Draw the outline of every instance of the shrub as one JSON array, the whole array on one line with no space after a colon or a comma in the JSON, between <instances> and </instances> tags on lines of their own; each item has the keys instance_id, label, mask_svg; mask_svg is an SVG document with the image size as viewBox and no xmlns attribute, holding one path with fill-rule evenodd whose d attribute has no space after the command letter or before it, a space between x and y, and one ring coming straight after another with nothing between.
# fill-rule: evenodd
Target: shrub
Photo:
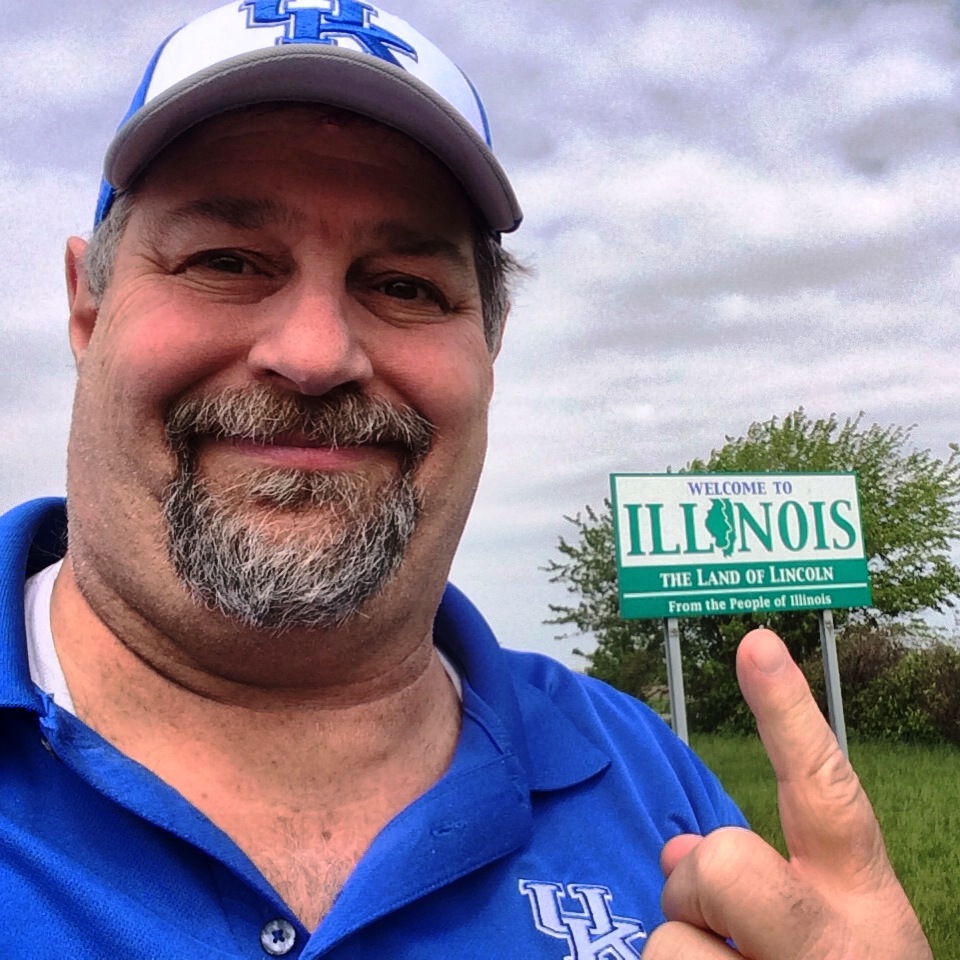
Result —
<instances>
[{"instance_id":1,"label":"shrub","mask_svg":"<svg viewBox=\"0 0 960 960\"><path fill-rule=\"evenodd\" d=\"M859 712L861 695L871 684L896 666L908 652L899 630L887 627L880 628L865 624L848 624L837 638L838 664L844 703L845 718L848 730L861 732ZM822 657L819 652L802 663L802 667L822 712L827 715L826 695Z\"/></svg>"},{"instance_id":2,"label":"shrub","mask_svg":"<svg viewBox=\"0 0 960 960\"><path fill-rule=\"evenodd\" d=\"M943 642L912 650L905 641L906 629L894 626L876 627L866 624L851 624L844 629L837 642L846 727L851 734L862 739L917 743L960 742L960 650ZM802 666L821 709L827 714L822 659L810 657Z\"/></svg>"},{"instance_id":3,"label":"shrub","mask_svg":"<svg viewBox=\"0 0 960 960\"><path fill-rule=\"evenodd\" d=\"M930 650L917 650L905 654L895 665L858 691L849 699L850 729L865 739L932 744L941 742L942 738L931 718L928 707L933 697Z\"/></svg>"},{"instance_id":4,"label":"shrub","mask_svg":"<svg viewBox=\"0 0 960 960\"><path fill-rule=\"evenodd\" d=\"M756 725L736 682L734 664L710 660L692 666L687 671L686 688L688 723L690 730L697 732L752 734L756 732Z\"/></svg>"},{"instance_id":5,"label":"shrub","mask_svg":"<svg viewBox=\"0 0 960 960\"><path fill-rule=\"evenodd\" d=\"M595 657L588 672L592 676L602 680L639 699L649 703L652 689L663 685L666 676L663 649L642 648L620 649L614 657L609 650Z\"/></svg>"},{"instance_id":6,"label":"shrub","mask_svg":"<svg viewBox=\"0 0 960 960\"><path fill-rule=\"evenodd\" d=\"M960 745L960 651L955 647L944 644L939 644L923 652L926 670L929 676L929 690L926 702L926 710L934 727L946 741Z\"/></svg>"}]
</instances>

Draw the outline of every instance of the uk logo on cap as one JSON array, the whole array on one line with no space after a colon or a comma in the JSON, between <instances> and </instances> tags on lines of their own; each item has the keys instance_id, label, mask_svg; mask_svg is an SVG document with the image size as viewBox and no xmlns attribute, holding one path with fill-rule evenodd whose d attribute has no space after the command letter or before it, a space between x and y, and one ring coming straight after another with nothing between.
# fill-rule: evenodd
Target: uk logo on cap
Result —
<instances>
[{"instance_id":1,"label":"uk logo on cap","mask_svg":"<svg viewBox=\"0 0 960 960\"><path fill-rule=\"evenodd\" d=\"M248 11L248 26L255 27L285 25L286 33L275 41L279 45L297 43L312 43L338 45L340 39L352 40L365 52L398 66L402 65L393 52L398 51L416 61L417 53L413 46L398 36L373 23L372 19L377 16L377 10L370 5L352 0L334 0L333 4L325 3L311 3L307 0L245 0L240 6Z\"/></svg>"}]
</instances>

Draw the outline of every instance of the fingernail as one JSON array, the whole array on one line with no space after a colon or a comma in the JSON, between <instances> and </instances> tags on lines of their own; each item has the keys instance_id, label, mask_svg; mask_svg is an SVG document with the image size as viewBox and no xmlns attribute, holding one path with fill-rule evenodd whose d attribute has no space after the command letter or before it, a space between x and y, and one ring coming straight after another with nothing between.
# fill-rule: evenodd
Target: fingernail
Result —
<instances>
[{"instance_id":1,"label":"fingernail","mask_svg":"<svg viewBox=\"0 0 960 960\"><path fill-rule=\"evenodd\" d=\"M758 644L751 653L751 659L757 669L764 674L774 674L781 670L787 661L786 649L782 643L773 637L768 637L762 644Z\"/></svg>"}]
</instances>

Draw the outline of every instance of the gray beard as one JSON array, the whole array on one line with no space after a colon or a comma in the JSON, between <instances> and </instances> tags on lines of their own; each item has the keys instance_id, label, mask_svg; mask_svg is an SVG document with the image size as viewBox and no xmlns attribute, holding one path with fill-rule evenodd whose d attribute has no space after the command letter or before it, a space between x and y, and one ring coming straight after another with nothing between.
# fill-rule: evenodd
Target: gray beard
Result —
<instances>
[{"instance_id":1,"label":"gray beard","mask_svg":"<svg viewBox=\"0 0 960 960\"><path fill-rule=\"evenodd\" d=\"M163 508L168 534L168 550L175 569L187 589L207 607L252 628L282 631L289 628L336 627L351 619L392 578L404 556L420 513L420 496L413 482L414 468L429 441L425 426L419 450L402 460L398 475L384 486L372 486L368 478L349 472L330 473L285 469L266 469L253 472L223 491L211 491L209 483L198 475L189 446L177 431L186 435L185 427L167 427L180 461L179 475L166 491ZM206 411L192 407L180 420L202 422Z\"/></svg>"}]
</instances>

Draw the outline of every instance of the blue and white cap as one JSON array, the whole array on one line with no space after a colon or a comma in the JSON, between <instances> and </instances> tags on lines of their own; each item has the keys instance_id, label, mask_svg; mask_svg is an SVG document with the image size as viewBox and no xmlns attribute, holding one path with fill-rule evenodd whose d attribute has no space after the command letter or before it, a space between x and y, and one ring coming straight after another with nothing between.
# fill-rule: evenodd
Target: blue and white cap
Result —
<instances>
[{"instance_id":1,"label":"blue and white cap","mask_svg":"<svg viewBox=\"0 0 960 960\"><path fill-rule=\"evenodd\" d=\"M433 153L450 169L494 233L509 232L519 226L522 214L510 183L492 151L489 129L483 105L471 82L447 56L404 21L367 2L356 0L234 0L173 32L156 53L106 154L96 224L104 218L117 192L128 188L147 164L178 136L203 120L235 108L276 101L312 102L343 108L399 129Z\"/></svg>"}]
</instances>

